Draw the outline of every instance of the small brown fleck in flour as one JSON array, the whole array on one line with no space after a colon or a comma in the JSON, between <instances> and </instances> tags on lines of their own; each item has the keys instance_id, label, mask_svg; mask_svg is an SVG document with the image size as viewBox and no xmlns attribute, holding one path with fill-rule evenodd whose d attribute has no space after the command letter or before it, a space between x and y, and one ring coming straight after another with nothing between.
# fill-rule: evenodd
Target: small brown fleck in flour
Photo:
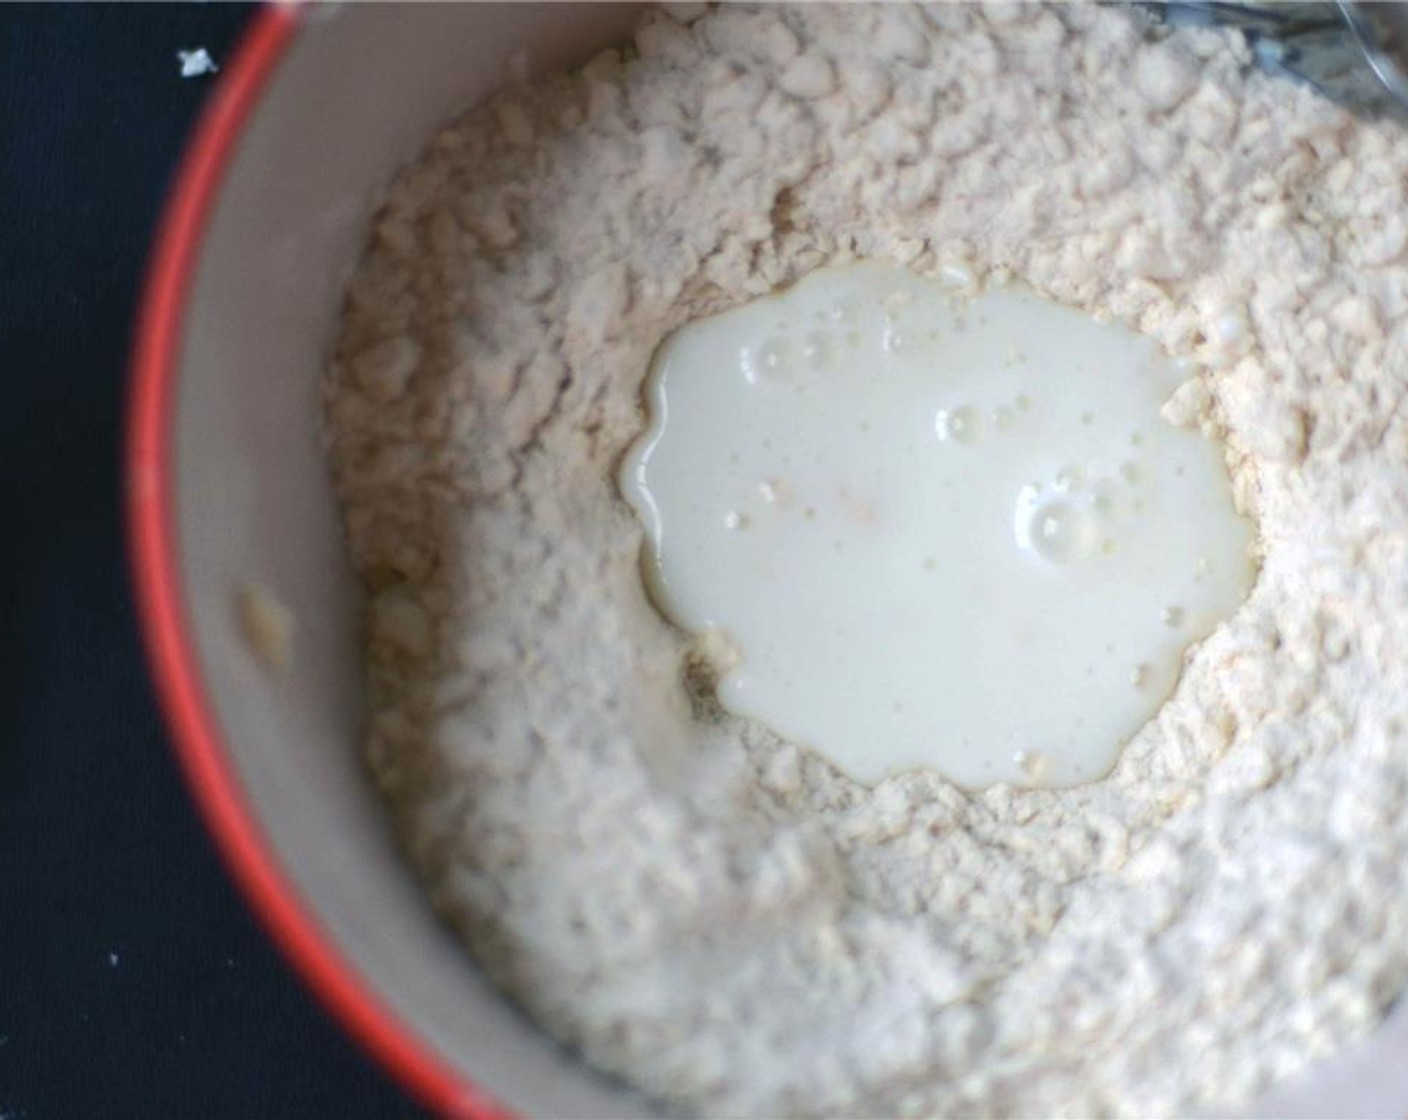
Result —
<instances>
[{"instance_id":1,"label":"small brown fleck in flour","mask_svg":"<svg viewBox=\"0 0 1408 1120\"><path fill-rule=\"evenodd\" d=\"M248 584L240 588L236 598L236 609L242 632L251 652L264 668L280 675L288 671L292 663L294 631L294 619L290 610L263 585Z\"/></svg>"}]
</instances>

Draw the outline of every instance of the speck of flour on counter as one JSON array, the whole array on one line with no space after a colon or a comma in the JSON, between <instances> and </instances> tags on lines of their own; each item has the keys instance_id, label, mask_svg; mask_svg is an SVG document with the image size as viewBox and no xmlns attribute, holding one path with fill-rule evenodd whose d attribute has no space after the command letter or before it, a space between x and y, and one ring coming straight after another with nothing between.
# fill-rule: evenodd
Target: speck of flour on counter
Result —
<instances>
[{"instance_id":1,"label":"speck of flour on counter","mask_svg":"<svg viewBox=\"0 0 1408 1120\"><path fill-rule=\"evenodd\" d=\"M1157 31L1114 7L684 6L645 15L630 47L601 54L574 75L512 87L443 132L394 185L354 279L328 382L332 452L353 558L367 589L368 757L427 889L489 975L563 1043L674 1107L711 1115L1171 1115L1234 1109L1375 1029L1408 976L1408 411L1408 141L1392 123L1362 123L1304 89L1256 73L1242 41L1209 30ZM816 267L859 257L894 259L925 275L1023 281L1056 300L1138 327L1190 364L1168 416L1223 437L1237 502L1259 524L1259 582L1242 610L1189 653L1178 688L1104 781L1072 789L963 791L920 771L867 788L711 702L688 641L651 610L639 579L641 530L612 484L619 457L644 424L639 393L654 348L676 326L788 284Z\"/></svg>"},{"instance_id":2,"label":"speck of flour on counter","mask_svg":"<svg viewBox=\"0 0 1408 1120\"><path fill-rule=\"evenodd\" d=\"M218 72L218 68L208 50L202 47L191 50L177 50L176 55L179 64L181 77L186 78L197 77Z\"/></svg>"}]
</instances>

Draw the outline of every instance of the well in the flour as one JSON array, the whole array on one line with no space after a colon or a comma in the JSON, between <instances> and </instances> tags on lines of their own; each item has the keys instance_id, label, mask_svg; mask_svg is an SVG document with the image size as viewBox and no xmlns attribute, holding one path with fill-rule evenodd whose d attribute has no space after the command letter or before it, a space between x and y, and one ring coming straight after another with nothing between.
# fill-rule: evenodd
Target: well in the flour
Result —
<instances>
[{"instance_id":1,"label":"well in the flour","mask_svg":"<svg viewBox=\"0 0 1408 1120\"><path fill-rule=\"evenodd\" d=\"M1041 758L1041 782L1066 786L1099 778L1174 686L1184 650L1239 606L1251 586L1250 527L1235 511L1217 442L1162 421L1158 412L1182 378L1149 340L1012 288L963 296L888 264L866 263L812 273L792 288L685 327L663 343L646 391L651 422L626 458L621 485L647 528L646 574L660 610L689 631L713 626L730 634L740 656L717 685L724 706L824 755L866 783L926 766L969 788L1035 779L1021 759ZM841 307L862 342L844 357L823 367L791 359ZM818 513L810 522L761 494L749 479L774 476ZM1162 623L1162 606L1187 599L1192 625L1179 631ZM1196 560L1216 555L1220 578L1194 583ZM1014 336L1042 358L1008 362ZM1129 664L1138 661L1141 688L1128 689ZM898 693L905 718L886 718ZM1021 418L1006 402L1026 399Z\"/></svg>"}]
</instances>

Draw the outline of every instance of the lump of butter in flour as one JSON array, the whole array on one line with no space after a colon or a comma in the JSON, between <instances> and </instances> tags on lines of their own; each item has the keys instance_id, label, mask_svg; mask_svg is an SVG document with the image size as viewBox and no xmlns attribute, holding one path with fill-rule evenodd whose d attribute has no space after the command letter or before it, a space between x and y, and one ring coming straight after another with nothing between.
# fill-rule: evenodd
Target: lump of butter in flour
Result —
<instances>
[{"instance_id":1,"label":"lump of butter in flour","mask_svg":"<svg viewBox=\"0 0 1408 1120\"><path fill-rule=\"evenodd\" d=\"M646 526L648 589L661 612L688 631L726 634L733 659L719 670L722 706L824 755L856 779L872 782L907 769L930 766L970 789L1002 781L1066 786L1099 778L1175 686L1185 649L1241 604L1251 585L1250 526L1235 512L1219 447L1159 416L1182 376L1148 339L1012 287L973 295L877 261L815 272L793 288L685 327L662 344L647 383L649 426L625 459L621 487Z\"/></svg>"}]
</instances>

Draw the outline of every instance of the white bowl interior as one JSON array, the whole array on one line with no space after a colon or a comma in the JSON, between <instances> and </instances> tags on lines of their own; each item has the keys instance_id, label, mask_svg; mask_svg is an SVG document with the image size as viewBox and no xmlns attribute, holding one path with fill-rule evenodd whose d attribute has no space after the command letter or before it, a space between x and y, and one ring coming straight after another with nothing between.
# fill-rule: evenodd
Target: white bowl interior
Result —
<instances>
[{"instance_id":1,"label":"white bowl interior","mask_svg":"<svg viewBox=\"0 0 1408 1120\"><path fill-rule=\"evenodd\" d=\"M322 926L384 1001L448 1062L509 1106L533 1116L645 1116L644 1102L566 1057L488 986L431 911L392 843L385 815L362 766L356 596L323 455L319 382L341 305L343 284L364 243L367 221L395 171L416 155L437 129L506 80L507 59L522 48L534 73L579 61L622 37L633 18L632 4L347 5L310 15L260 103L232 161L200 258L181 359L176 438L178 530L184 580L203 675L235 767L266 836ZM1408 1021L1400 1013L1373 1041L1315 1079L1265 1101L1265 1115L1401 1115L1408 1098ZM295 660L288 676L275 681L253 661L236 622L236 590L249 582L265 586L296 614Z\"/></svg>"},{"instance_id":2,"label":"white bowl interior","mask_svg":"<svg viewBox=\"0 0 1408 1120\"><path fill-rule=\"evenodd\" d=\"M567 1058L483 981L453 937L437 922L394 848L384 813L362 766L360 676L356 632L357 597L323 456L319 382L342 303L342 287L364 243L367 222L396 170L414 157L436 130L505 81L506 59L523 48L534 71L563 66L619 39L633 18L629 5L348 5L308 19L256 110L235 155L201 254L181 359L176 433L177 513L182 567L202 672L236 770L265 833L317 919L380 997L456 1068L509 1106L535 1116L644 1116L643 1103ZM275 681L252 659L233 609L238 588L250 582L266 588L295 613L293 669Z\"/></svg>"}]
</instances>

